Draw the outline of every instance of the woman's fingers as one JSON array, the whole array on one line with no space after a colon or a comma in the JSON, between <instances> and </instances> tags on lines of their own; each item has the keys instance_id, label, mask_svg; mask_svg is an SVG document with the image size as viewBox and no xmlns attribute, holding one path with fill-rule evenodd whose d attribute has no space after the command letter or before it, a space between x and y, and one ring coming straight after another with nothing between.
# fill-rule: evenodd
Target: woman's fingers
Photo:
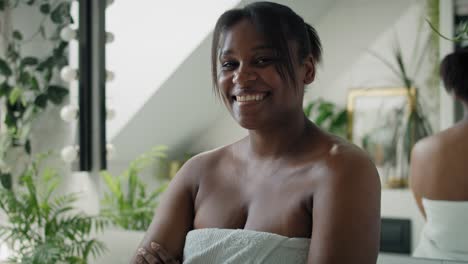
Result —
<instances>
[{"instance_id":1,"label":"woman's fingers","mask_svg":"<svg viewBox=\"0 0 468 264\"><path fill-rule=\"evenodd\" d=\"M150 245L152 250L157 253L157 256L160 257L164 264L175 264L180 263L172 257L164 248L155 242L151 242Z\"/></svg>"},{"instance_id":2,"label":"woman's fingers","mask_svg":"<svg viewBox=\"0 0 468 264\"><path fill-rule=\"evenodd\" d=\"M142 264L164 264L164 262L162 262L154 255L150 252L144 248L139 248L138 250L137 263ZM139 260L141 261L142 259L142 262L138 262Z\"/></svg>"},{"instance_id":3,"label":"woman's fingers","mask_svg":"<svg viewBox=\"0 0 468 264\"><path fill-rule=\"evenodd\" d=\"M132 263L135 264L148 264L148 263L142 255L139 252L136 256L134 261L136 261Z\"/></svg>"}]
</instances>

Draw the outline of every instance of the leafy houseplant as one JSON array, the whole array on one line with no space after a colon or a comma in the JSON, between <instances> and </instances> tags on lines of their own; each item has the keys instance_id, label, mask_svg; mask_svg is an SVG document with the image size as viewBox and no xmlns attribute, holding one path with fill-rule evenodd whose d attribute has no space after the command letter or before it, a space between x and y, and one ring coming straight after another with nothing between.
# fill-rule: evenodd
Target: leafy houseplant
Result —
<instances>
[{"instance_id":1,"label":"leafy houseplant","mask_svg":"<svg viewBox=\"0 0 468 264\"><path fill-rule=\"evenodd\" d=\"M398 176L389 177L385 185L391 188L407 187L408 183L408 165L410 161L411 151L417 141L432 134L432 128L425 110L425 105L423 104L422 97L418 96L418 90L421 86L416 83L415 79L419 74L424 60L424 56L428 54L434 58L438 58L438 39L433 37L429 34L425 40L421 40L419 31L417 36L412 60L413 64L408 67L404 61L400 44L397 40L393 50L393 60L388 60L376 52L371 51L370 53L386 65L397 77L401 85L406 88L409 100L409 106L402 106L399 110L400 115L404 116L403 120L398 122L395 129L392 132L392 144L396 153L394 162L399 166ZM426 8L433 23L438 25L438 0L428 0ZM438 63L433 59L433 67L431 71L431 75L428 80L428 85L436 87L439 82L438 77ZM367 139L372 137L368 134ZM422 46L422 50L417 48Z\"/></svg>"},{"instance_id":2,"label":"leafy houseplant","mask_svg":"<svg viewBox=\"0 0 468 264\"><path fill-rule=\"evenodd\" d=\"M44 111L48 104L60 105L68 94L68 90L56 82L60 69L68 64L67 51L68 43L60 40L60 31L72 22L72 18L70 14L70 1L64 0L43 0L39 1L33 0L24 1L16 0L0 0L0 16L8 17L6 13L20 7L26 7L32 11L37 10L42 17L37 29L31 36L26 36L19 29L15 29L10 32L6 28L1 37L6 49L4 54L0 53L0 111L4 117L0 119L0 127L5 126L0 132L0 181L4 187L12 188L12 176L10 167L14 165L7 162L8 154L13 148L17 149L22 148L24 153L29 156L31 152L31 140L30 135L32 123L39 114ZM26 54L24 48L32 41L39 41L48 43L50 48L47 52L45 57L40 57L34 54Z\"/></svg>"},{"instance_id":3,"label":"leafy houseplant","mask_svg":"<svg viewBox=\"0 0 468 264\"><path fill-rule=\"evenodd\" d=\"M101 172L105 184L108 190L101 202L103 208L101 214L112 222L113 224L126 230L136 230L145 231L151 222L154 214L154 211L158 204L158 197L166 188L168 184L168 178L163 182L160 187L149 193L146 184L140 178L139 173L145 168L151 164L157 159L162 160L167 160L166 150L166 146L156 146L149 152L142 155L130 163L129 168L117 177L113 177L109 172L105 171Z\"/></svg>"},{"instance_id":4,"label":"leafy houseplant","mask_svg":"<svg viewBox=\"0 0 468 264\"><path fill-rule=\"evenodd\" d=\"M12 246L13 254L10 261L14 263L87 263L88 257L92 256L96 257L105 251L105 245L101 242L92 238L90 234L93 230L100 231L105 227L106 221L99 217L83 215L75 211L73 204L78 198L77 194L56 195L55 192L60 182L57 174L52 169L45 169L40 173L38 168L43 156L33 162L19 179L24 186L14 191L0 187L0 209L4 211L9 220L8 224L0 223L0 239L4 240Z\"/></svg>"},{"instance_id":5,"label":"leafy houseplant","mask_svg":"<svg viewBox=\"0 0 468 264\"><path fill-rule=\"evenodd\" d=\"M333 103L320 98L316 100L309 102L304 108L304 112L306 116L312 120L316 125L329 132L346 139L348 117L346 109L340 109Z\"/></svg>"}]
</instances>

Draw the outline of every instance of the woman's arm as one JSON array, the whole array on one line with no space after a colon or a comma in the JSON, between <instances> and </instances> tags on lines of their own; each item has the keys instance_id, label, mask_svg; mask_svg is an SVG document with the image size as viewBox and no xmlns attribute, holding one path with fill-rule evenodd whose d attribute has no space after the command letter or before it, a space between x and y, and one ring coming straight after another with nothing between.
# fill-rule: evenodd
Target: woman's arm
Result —
<instances>
[{"instance_id":1,"label":"woman's arm","mask_svg":"<svg viewBox=\"0 0 468 264\"><path fill-rule=\"evenodd\" d=\"M357 150L352 150L345 153L339 151L330 157L327 163L324 176L313 198L312 236L308 259L308 263L319 264L375 264L378 256L380 239L380 180L374 164L363 154Z\"/></svg>"},{"instance_id":2,"label":"woman's arm","mask_svg":"<svg viewBox=\"0 0 468 264\"><path fill-rule=\"evenodd\" d=\"M138 250L131 263L166 263L164 262L148 261L148 259L165 259L173 258L182 262L185 239L188 232L193 229L194 209L194 199L197 187L197 181L199 162L197 162L197 158L193 158L184 165L171 182L163 197L157 209L154 217ZM154 249L156 244L159 248L163 250L164 255ZM143 255L147 261L139 262Z\"/></svg>"}]
</instances>

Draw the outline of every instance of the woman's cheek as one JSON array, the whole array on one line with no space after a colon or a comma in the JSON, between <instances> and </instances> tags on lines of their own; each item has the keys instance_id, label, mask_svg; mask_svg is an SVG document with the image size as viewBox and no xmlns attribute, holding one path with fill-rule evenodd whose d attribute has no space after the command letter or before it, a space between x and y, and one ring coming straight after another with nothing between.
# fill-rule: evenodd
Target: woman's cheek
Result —
<instances>
[{"instance_id":1,"label":"woman's cheek","mask_svg":"<svg viewBox=\"0 0 468 264\"><path fill-rule=\"evenodd\" d=\"M231 87L233 83L232 82L232 75L226 74L220 74L218 78L218 87L222 90L219 92L222 92L224 94L229 94L230 92Z\"/></svg>"}]
</instances>

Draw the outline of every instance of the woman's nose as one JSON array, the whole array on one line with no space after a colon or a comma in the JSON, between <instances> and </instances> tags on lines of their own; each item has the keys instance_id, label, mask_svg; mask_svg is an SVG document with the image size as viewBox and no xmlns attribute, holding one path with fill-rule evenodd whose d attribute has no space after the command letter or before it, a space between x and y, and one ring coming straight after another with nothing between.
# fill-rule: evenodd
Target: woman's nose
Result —
<instances>
[{"instance_id":1,"label":"woman's nose","mask_svg":"<svg viewBox=\"0 0 468 264\"><path fill-rule=\"evenodd\" d=\"M244 85L246 83L251 81L255 81L257 79L257 75L253 70L245 68L246 67L241 67L236 72L235 70L234 75L232 80L234 84Z\"/></svg>"}]
</instances>

